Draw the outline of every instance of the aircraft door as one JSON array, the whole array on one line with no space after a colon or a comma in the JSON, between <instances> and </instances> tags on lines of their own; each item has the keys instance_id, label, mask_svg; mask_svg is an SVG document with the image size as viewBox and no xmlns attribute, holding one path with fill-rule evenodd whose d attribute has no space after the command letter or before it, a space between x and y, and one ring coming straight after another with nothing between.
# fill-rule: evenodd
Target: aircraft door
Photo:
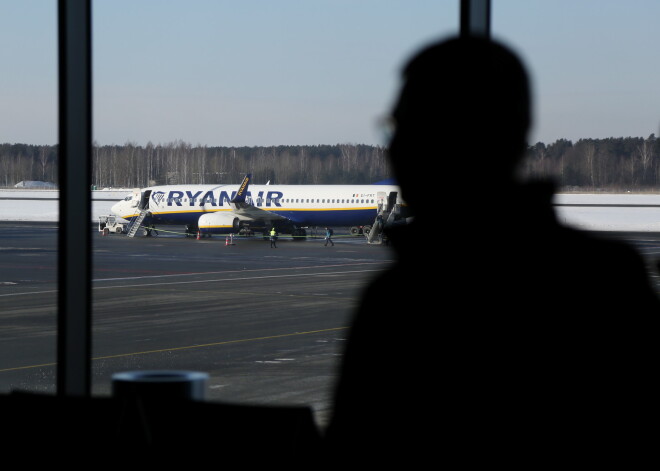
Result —
<instances>
[{"instance_id":1,"label":"aircraft door","mask_svg":"<svg viewBox=\"0 0 660 471\"><path fill-rule=\"evenodd\" d=\"M388 203L388 208L390 211L394 209L398 202L398 192L389 192Z\"/></svg>"},{"instance_id":2,"label":"aircraft door","mask_svg":"<svg viewBox=\"0 0 660 471\"><path fill-rule=\"evenodd\" d=\"M142 193L141 200L140 199L139 209L142 210L149 209L149 200L151 192L151 190L146 190L146 191Z\"/></svg>"},{"instance_id":3,"label":"aircraft door","mask_svg":"<svg viewBox=\"0 0 660 471\"><path fill-rule=\"evenodd\" d=\"M377 210L379 214L383 211L387 211L387 193L385 192L380 191L378 192L377 193Z\"/></svg>"},{"instance_id":4,"label":"aircraft door","mask_svg":"<svg viewBox=\"0 0 660 471\"><path fill-rule=\"evenodd\" d=\"M131 204L131 207L136 207L140 204L141 198L141 193L139 188L132 190L132 196L130 204Z\"/></svg>"}]
</instances>

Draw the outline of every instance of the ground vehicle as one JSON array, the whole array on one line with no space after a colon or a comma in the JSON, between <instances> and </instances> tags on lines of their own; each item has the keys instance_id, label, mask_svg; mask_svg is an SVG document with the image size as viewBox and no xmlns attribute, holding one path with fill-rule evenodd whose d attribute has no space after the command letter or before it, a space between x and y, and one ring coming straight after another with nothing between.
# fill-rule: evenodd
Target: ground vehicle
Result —
<instances>
[{"instance_id":1,"label":"ground vehicle","mask_svg":"<svg viewBox=\"0 0 660 471\"><path fill-rule=\"evenodd\" d=\"M113 215L106 216L99 216L99 232L103 232L103 235L107 235L112 232L118 234L125 233L128 224L125 222L119 222L117 217Z\"/></svg>"}]
</instances>

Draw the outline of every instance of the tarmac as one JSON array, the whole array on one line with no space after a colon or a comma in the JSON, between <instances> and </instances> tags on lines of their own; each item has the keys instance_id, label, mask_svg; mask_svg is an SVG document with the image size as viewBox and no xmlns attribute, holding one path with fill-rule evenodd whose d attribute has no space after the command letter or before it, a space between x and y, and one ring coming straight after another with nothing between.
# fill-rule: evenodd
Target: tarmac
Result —
<instances>
[{"instance_id":1,"label":"tarmac","mask_svg":"<svg viewBox=\"0 0 660 471\"><path fill-rule=\"evenodd\" d=\"M320 425L325 421L350 322L362 289L395 259L387 246L366 244L364 237L353 237L341 232L334 237L335 246L325 247L323 237L295 240L282 236L274 249L260 237L234 239L185 237L179 228L158 228L159 236L130 238L122 234L101 235L93 225L93 340L93 395L111 395L112 374L126 371L159 369L201 371L210 375L205 398L210 401L247 404L310 405ZM2 304L0 340L0 392L13 391L54 392L57 300L57 223L0 222L0 300Z\"/></svg>"},{"instance_id":2,"label":"tarmac","mask_svg":"<svg viewBox=\"0 0 660 471\"><path fill-rule=\"evenodd\" d=\"M237 404L310 406L320 426L327 420L333 390L352 317L363 289L396 259L388 246L366 244L365 239L336 230L335 246L325 247L321 230L305 240L293 240L283 235L274 249L261 237L227 239L223 237L204 238L186 237L180 227L159 227L159 236L130 238L122 234L103 235L92 225L93 282L92 394L110 396L113 373L157 369L200 371L210 374L205 395L207 401ZM0 391L55 392L57 292L57 222L0 222ZM660 257L660 233L615 233L601 235L621 238L632 244L648 263L652 282L660 294L660 278L657 274Z\"/></svg>"}]
</instances>

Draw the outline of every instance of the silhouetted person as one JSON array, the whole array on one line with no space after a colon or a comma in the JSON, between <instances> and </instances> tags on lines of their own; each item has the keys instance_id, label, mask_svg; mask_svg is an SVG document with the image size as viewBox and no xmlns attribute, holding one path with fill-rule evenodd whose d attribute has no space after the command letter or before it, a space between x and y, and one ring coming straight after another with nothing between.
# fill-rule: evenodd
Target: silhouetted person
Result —
<instances>
[{"instance_id":1,"label":"silhouetted person","mask_svg":"<svg viewBox=\"0 0 660 471\"><path fill-rule=\"evenodd\" d=\"M550 202L555 188L549 183L521 183L516 180L516 168L523 156L530 119L528 76L518 58L503 45L483 39L449 39L422 50L405 67L403 87L393 113L395 133L390 144L390 159L404 198L415 216L414 223L387 233L398 254L398 263L368 286L352 325L327 434L329 455L341 461L357 459L376 464L456 463L465 468L477 462L503 466L609 462L617 455L629 458L651 453L657 416L658 302L641 259L629 246L559 225Z\"/></svg>"}]
</instances>

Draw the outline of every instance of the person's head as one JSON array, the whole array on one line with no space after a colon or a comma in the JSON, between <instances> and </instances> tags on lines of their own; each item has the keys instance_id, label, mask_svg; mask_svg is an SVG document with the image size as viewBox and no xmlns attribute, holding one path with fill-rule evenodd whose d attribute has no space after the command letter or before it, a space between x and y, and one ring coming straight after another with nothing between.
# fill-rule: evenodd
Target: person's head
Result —
<instances>
[{"instance_id":1,"label":"person's head","mask_svg":"<svg viewBox=\"0 0 660 471\"><path fill-rule=\"evenodd\" d=\"M430 45L419 52L407 63L403 73L404 83L393 113L395 132L389 147L390 160L406 201L414 206L419 197L415 193L420 186L419 176L429 174L429 168L440 168L433 178L437 185L450 185L456 182L464 182L467 186L480 183L496 186L498 181L509 183L524 152L531 119L529 82L524 66L513 52L499 43L483 38L454 38Z\"/></svg>"}]
</instances>

